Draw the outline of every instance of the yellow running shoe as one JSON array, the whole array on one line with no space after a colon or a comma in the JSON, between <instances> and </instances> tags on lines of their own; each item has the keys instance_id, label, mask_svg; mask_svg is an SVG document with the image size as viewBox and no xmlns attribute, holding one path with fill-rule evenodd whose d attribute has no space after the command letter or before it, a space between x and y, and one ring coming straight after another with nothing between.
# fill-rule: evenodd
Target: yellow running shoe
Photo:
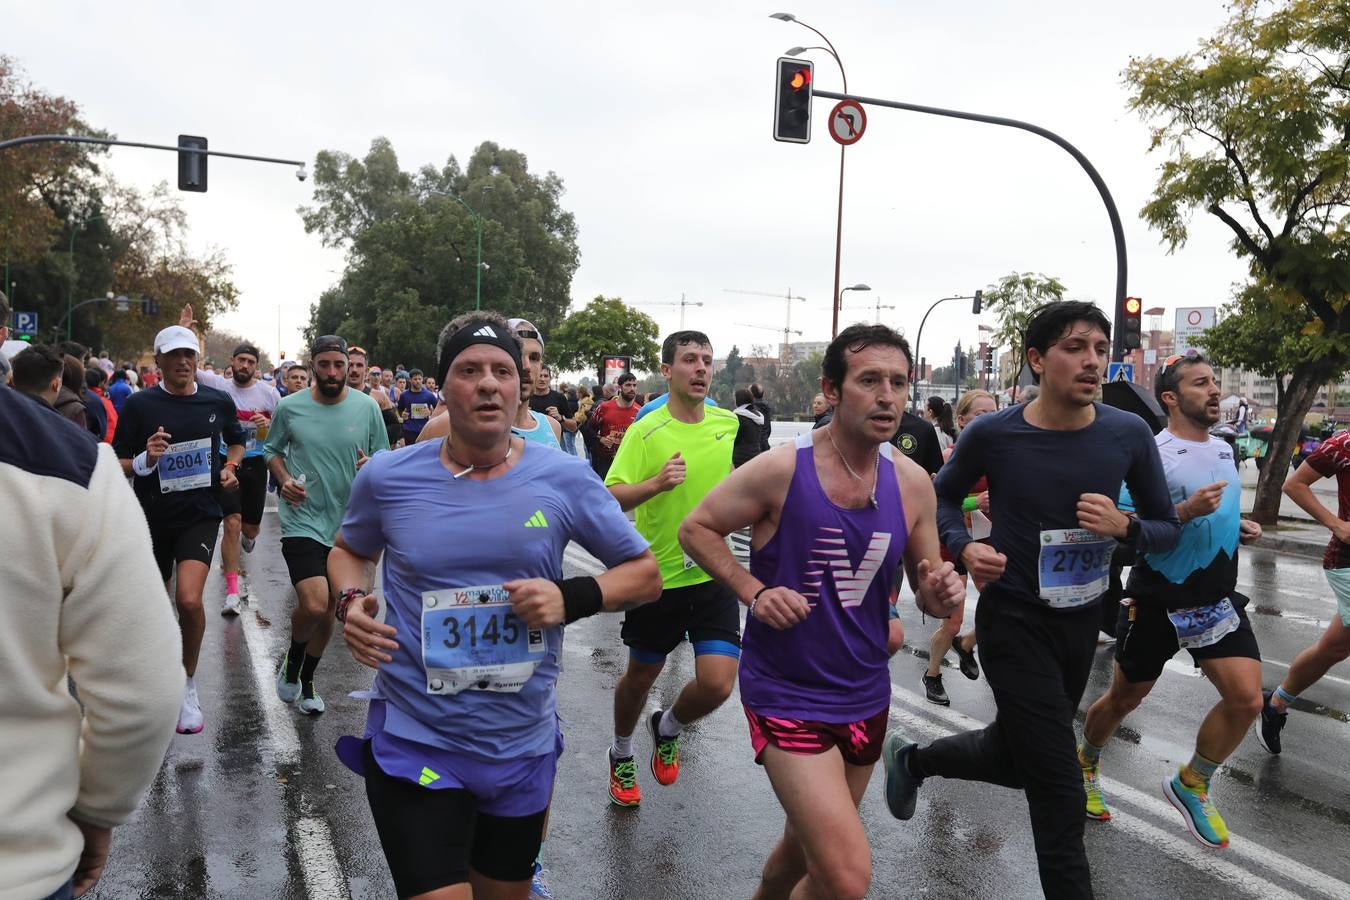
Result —
<instances>
[{"instance_id":1,"label":"yellow running shoe","mask_svg":"<svg viewBox=\"0 0 1350 900\"><path fill-rule=\"evenodd\" d=\"M1229 834L1226 824L1209 798L1207 785L1193 788L1181 782L1180 769L1177 775L1164 779L1162 786L1164 795L1182 815L1188 830L1203 845L1217 849L1226 848L1229 843Z\"/></svg>"},{"instance_id":2,"label":"yellow running shoe","mask_svg":"<svg viewBox=\"0 0 1350 900\"><path fill-rule=\"evenodd\" d=\"M1084 764L1080 755L1080 765L1082 770L1086 804L1086 817L1099 821L1108 821L1112 818L1112 814L1103 797L1098 776L1100 764L1100 759L1090 765Z\"/></svg>"}]
</instances>

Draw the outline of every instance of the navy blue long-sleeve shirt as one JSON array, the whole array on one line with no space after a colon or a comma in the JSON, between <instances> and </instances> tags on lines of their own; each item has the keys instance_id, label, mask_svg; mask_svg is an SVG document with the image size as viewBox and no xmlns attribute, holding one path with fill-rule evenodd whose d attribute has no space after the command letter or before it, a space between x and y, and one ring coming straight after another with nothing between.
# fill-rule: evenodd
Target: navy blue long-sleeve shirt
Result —
<instances>
[{"instance_id":1,"label":"navy blue long-sleeve shirt","mask_svg":"<svg viewBox=\"0 0 1350 900\"><path fill-rule=\"evenodd\" d=\"M1097 571L1104 563L1101 548L1088 543L1081 557L1071 544L1061 543L1064 531L1078 531L1077 504L1081 495L1092 492L1116 500L1123 482L1135 499L1141 529L1136 547L1141 551L1165 551L1179 540L1180 528L1152 432L1139 416L1097 403L1095 421L1081 429L1070 431L1040 429L1026 422L1024 404L979 417L964 429L953 453L936 477L937 518L942 540L955 560L970 541L960 505L981 475L988 477L992 527L989 542L1008 557L1004 575L994 584L1029 602L1055 606L1079 606L1099 599L1100 591L1079 601L1051 601L1046 595L1053 595L1065 568Z\"/></svg>"}]
</instances>

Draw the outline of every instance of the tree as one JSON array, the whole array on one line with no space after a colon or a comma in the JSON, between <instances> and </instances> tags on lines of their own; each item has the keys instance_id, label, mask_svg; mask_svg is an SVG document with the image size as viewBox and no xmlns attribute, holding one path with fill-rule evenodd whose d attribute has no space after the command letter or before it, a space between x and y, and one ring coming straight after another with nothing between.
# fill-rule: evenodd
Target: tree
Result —
<instances>
[{"instance_id":1,"label":"tree","mask_svg":"<svg viewBox=\"0 0 1350 900\"><path fill-rule=\"evenodd\" d=\"M1350 210L1350 21L1345 2L1287 0L1275 6L1259 0L1235 0L1229 21L1193 53L1174 58L1134 58L1123 75L1133 91L1130 107L1153 125L1152 148L1167 151L1154 194L1141 213L1173 253L1186 243L1191 215L1201 209L1231 231L1233 251L1248 264L1251 279L1232 310L1249 321L1220 327L1206 345L1217 354L1249 368L1277 371L1279 404L1269 455L1258 484L1252 516L1266 525L1275 522L1294 441L1321 384L1338 380L1350 365L1350 244L1347 215ZM1302 357L1286 356L1290 336L1270 329L1277 323L1300 323Z\"/></svg>"},{"instance_id":2,"label":"tree","mask_svg":"<svg viewBox=\"0 0 1350 900\"><path fill-rule=\"evenodd\" d=\"M316 205L299 209L307 232L317 233L326 245L345 248L349 260L339 286L324 293L313 307L306 337L332 332L360 342L376 353L378 362L391 351L427 366L434 360L436 334L449 319L475 308L478 279L477 231L482 221L482 307L529 319L547 333L562 323L570 301L571 280L579 261L574 217L560 206L563 184L557 174L530 174L525 155L487 141L477 147L464 170L452 155L441 169L426 166L415 173L403 171L388 139L376 138L362 160L337 151L320 151L314 163Z\"/></svg>"},{"instance_id":3,"label":"tree","mask_svg":"<svg viewBox=\"0 0 1350 900\"><path fill-rule=\"evenodd\" d=\"M726 406L734 397L734 392L738 383L747 384L742 378L743 374L741 370L745 368L740 351L737 345L733 345L728 353L723 367L711 377L708 394L720 404Z\"/></svg>"},{"instance_id":4,"label":"tree","mask_svg":"<svg viewBox=\"0 0 1350 900\"><path fill-rule=\"evenodd\" d=\"M660 333L659 325L648 315L627 305L618 297L607 298L600 294L582 309L568 315L561 325L546 336L547 357L555 369L566 371L596 370L605 355L626 355L632 357L632 369L648 372L656 371L659 364L660 346L656 340Z\"/></svg>"},{"instance_id":5,"label":"tree","mask_svg":"<svg viewBox=\"0 0 1350 900\"><path fill-rule=\"evenodd\" d=\"M211 362L219 371L228 365L235 348L242 343L256 343L233 332L212 328L202 333L202 352L203 362ZM265 351L260 350L258 365L259 373L271 370L273 363Z\"/></svg>"},{"instance_id":6,"label":"tree","mask_svg":"<svg viewBox=\"0 0 1350 900\"><path fill-rule=\"evenodd\" d=\"M1036 309L1048 303L1063 300L1066 288L1058 279L1040 274L1012 272L984 290L983 299L985 307L998 318L998 326L989 339L993 345L1010 347L1014 360L1022 360L1024 356L1023 339L1028 322ZM956 383L954 374L950 380L942 383ZM938 382L935 369L934 383Z\"/></svg>"}]
</instances>

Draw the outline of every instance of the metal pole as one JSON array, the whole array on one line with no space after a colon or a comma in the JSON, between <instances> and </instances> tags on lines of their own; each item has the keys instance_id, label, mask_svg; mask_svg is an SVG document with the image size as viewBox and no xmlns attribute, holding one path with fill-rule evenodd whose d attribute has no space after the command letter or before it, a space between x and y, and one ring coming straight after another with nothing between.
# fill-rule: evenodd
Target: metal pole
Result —
<instances>
[{"instance_id":1,"label":"metal pole","mask_svg":"<svg viewBox=\"0 0 1350 900\"><path fill-rule=\"evenodd\" d=\"M963 299L971 299L971 297L959 296L952 296L938 299L928 309L921 320L920 328L917 334L914 346L914 359L920 359L919 353L921 345L922 332L927 319L929 315L940 303L950 300ZM913 409L917 411L918 407L918 400L917 395L911 397L911 405Z\"/></svg>"},{"instance_id":2,"label":"metal pole","mask_svg":"<svg viewBox=\"0 0 1350 900\"><path fill-rule=\"evenodd\" d=\"M213 150L117 140L76 135L57 135L49 134L24 136L0 142L0 149L35 143L80 143L110 146L121 146L189 153L295 166L299 167L304 165L303 161L234 153Z\"/></svg>"},{"instance_id":3,"label":"metal pole","mask_svg":"<svg viewBox=\"0 0 1350 900\"><path fill-rule=\"evenodd\" d=\"M1096 187L1106 208L1113 234L1117 262L1116 280L1115 321L1118 325L1124 319L1123 306L1126 294L1127 260L1123 229L1118 211L1104 180L1084 154L1062 137L1040 126L1014 119L851 95L819 90L815 90L813 95L836 100L851 99L860 103L1010 127L1031 132L1051 141L1069 153L1079 163ZM1114 331L1112 357L1114 361L1122 361L1124 352L1123 335L1118 326Z\"/></svg>"},{"instance_id":4,"label":"metal pole","mask_svg":"<svg viewBox=\"0 0 1350 900\"><path fill-rule=\"evenodd\" d=\"M475 311L481 310L481 286L482 264L482 218L476 212L474 214L477 238L476 290L475 299Z\"/></svg>"},{"instance_id":5,"label":"metal pole","mask_svg":"<svg viewBox=\"0 0 1350 900\"><path fill-rule=\"evenodd\" d=\"M846 146L841 145L838 202L837 210L836 239L833 295L836 299L832 313L832 327L831 334L832 340L838 333L839 308L842 302L840 287L841 252L842 234L842 211L844 195L844 167Z\"/></svg>"}]
</instances>

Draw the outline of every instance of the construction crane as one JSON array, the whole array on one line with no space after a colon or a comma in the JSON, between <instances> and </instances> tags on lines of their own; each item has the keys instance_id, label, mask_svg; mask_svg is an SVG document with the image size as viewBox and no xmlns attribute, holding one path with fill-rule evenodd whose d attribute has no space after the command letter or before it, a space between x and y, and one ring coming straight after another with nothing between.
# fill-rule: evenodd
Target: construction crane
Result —
<instances>
[{"instance_id":1,"label":"construction crane","mask_svg":"<svg viewBox=\"0 0 1350 900\"><path fill-rule=\"evenodd\" d=\"M878 296L875 300L874 306L875 308L875 323L880 324L880 313L881 309L895 310L897 307L893 304L881 304L881 298ZM903 336L903 328L898 329Z\"/></svg>"},{"instance_id":2,"label":"construction crane","mask_svg":"<svg viewBox=\"0 0 1350 900\"><path fill-rule=\"evenodd\" d=\"M696 306L701 307L705 304L701 301L688 301L682 291L681 297L679 301L656 301L632 304L635 306L680 306L680 330L684 330L685 323L684 312L686 306Z\"/></svg>"},{"instance_id":3,"label":"construction crane","mask_svg":"<svg viewBox=\"0 0 1350 900\"><path fill-rule=\"evenodd\" d=\"M781 330L784 336L784 340L781 352L781 360L785 365L789 357L789 335L794 333L801 337L802 331L791 329L791 310L793 301L806 301L805 297L793 294L790 287L785 295L770 292L736 289L724 289L725 292L769 297L785 300L786 306L785 325ZM748 326L763 328L764 326Z\"/></svg>"},{"instance_id":4,"label":"construction crane","mask_svg":"<svg viewBox=\"0 0 1350 900\"><path fill-rule=\"evenodd\" d=\"M780 353L780 364L786 367L790 358L788 340L789 342L789 334L796 334L799 338L804 333L800 330L787 328L780 329L773 326L762 325L746 323L735 323L738 327L743 327L774 331L783 333L784 341Z\"/></svg>"}]
</instances>

